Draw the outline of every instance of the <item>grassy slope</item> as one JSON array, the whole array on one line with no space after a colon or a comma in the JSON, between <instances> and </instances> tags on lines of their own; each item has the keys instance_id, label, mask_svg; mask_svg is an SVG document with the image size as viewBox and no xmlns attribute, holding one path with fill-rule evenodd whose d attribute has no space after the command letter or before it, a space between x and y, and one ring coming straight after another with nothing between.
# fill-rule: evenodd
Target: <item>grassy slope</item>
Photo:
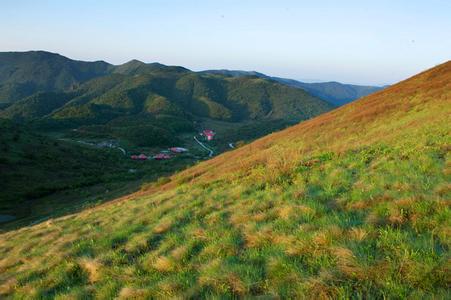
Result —
<instances>
[{"instance_id":1,"label":"grassy slope","mask_svg":"<svg viewBox=\"0 0 451 300\"><path fill-rule=\"evenodd\" d=\"M295 298L361 297L392 298L448 297L449 293L450 252L450 165L450 137L451 62L448 62L399 84L331 112L278 133L270 135L235 151L229 152L174 176L168 184L135 194L119 201L74 215L0 235L0 293L17 297L88 297L109 298L116 296L129 299L176 296L193 297L255 295L276 295Z\"/></svg>"}]
</instances>

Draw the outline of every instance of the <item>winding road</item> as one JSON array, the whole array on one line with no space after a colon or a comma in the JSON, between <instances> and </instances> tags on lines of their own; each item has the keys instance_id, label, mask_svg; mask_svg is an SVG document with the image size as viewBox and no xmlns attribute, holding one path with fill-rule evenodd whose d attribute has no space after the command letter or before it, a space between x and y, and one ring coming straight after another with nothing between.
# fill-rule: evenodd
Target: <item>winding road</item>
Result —
<instances>
[{"instance_id":1,"label":"winding road","mask_svg":"<svg viewBox=\"0 0 451 300\"><path fill-rule=\"evenodd\" d=\"M59 140L66 141L75 142L90 146L100 148L104 148L106 147L104 146L100 146L94 143L91 143L80 140L73 140L69 139L59 138ZM123 148L119 146L116 146L112 144L111 144L105 148L109 148L117 149L122 152L125 157L127 155L127 151Z\"/></svg>"},{"instance_id":2,"label":"winding road","mask_svg":"<svg viewBox=\"0 0 451 300\"><path fill-rule=\"evenodd\" d=\"M209 157L212 157L214 153L213 150L204 145L203 143L198 140L196 136L194 136L194 140L203 148L208 151L209 151Z\"/></svg>"},{"instance_id":3,"label":"winding road","mask_svg":"<svg viewBox=\"0 0 451 300\"><path fill-rule=\"evenodd\" d=\"M127 155L127 153L125 149L121 147L118 146L114 147L121 151L124 155Z\"/></svg>"}]
</instances>

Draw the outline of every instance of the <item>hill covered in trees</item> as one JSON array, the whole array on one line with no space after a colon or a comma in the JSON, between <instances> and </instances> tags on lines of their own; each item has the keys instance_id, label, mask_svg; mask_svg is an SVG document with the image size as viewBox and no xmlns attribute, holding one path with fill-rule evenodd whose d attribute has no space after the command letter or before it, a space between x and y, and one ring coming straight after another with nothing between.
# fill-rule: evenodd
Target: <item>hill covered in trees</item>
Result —
<instances>
[{"instance_id":1,"label":"hill covered in trees","mask_svg":"<svg viewBox=\"0 0 451 300\"><path fill-rule=\"evenodd\" d=\"M251 71L229 70L206 70L199 73L214 74L218 74L235 77L242 77L249 76L269 79L293 87L303 89L312 95L324 100L335 106L340 106L348 103L365 96L383 89L388 86L367 86L361 85L345 84L338 82L319 82L313 83L278 77L269 76L259 72Z\"/></svg>"},{"instance_id":2,"label":"hill covered in trees","mask_svg":"<svg viewBox=\"0 0 451 300\"><path fill-rule=\"evenodd\" d=\"M56 54L41 52L29 52L27 53L1 53L0 58L0 66L7 76L0 77L0 89L11 91L10 85L32 85L32 89L10 96L4 96L1 101L8 105L0 113L0 117L24 123L30 123L42 130L60 130L79 129L80 134L110 138L124 138L129 141L145 132L151 132L138 143L149 146L168 145L175 143L174 137L187 132L194 132L206 120L214 120L232 123L236 127L253 122L268 123L268 130L273 130L276 123L281 128L312 117L332 109L330 104L303 91L264 78L232 77L214 74L200 74L181 67L164 65L156 63L147 64L136 60L115 67L103 62L84 62L74 61ZM262 130L262 134L270 132Z\"/></svg>"}]
</instances>

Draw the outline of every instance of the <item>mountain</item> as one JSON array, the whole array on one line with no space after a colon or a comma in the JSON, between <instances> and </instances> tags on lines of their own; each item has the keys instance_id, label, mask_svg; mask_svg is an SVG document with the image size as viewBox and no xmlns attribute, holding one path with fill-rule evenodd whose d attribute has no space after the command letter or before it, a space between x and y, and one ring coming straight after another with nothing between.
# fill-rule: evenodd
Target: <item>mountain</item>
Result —
<instances>
[{"instance_id":1,"label":"mountain","mask_svg":"<svg viewBox=\"0 0 451 300\"><path fill-rule=\"evenodd\" d=\"M217 70L209 70L201 71L198 73L205 74L214 74L227 76L238 77L253 76L267 79L271 79L271 77L262 73L254 71L233 70L224 69L221 69Z\"/></svg>"},{"instance_id":2,"label":"mountain","mask_svg":"<svg viewBox=\"0 0 451 300\"><path fill-rule=\"evenodd\" d=\"M58 54L42 51L30 51L28 52L0 52L0 108L38 92L67 92L76 89L82 84L92 79L111 74L134 75L151 74L149 73L164 75L168 73L183 74L193 73L189 70L179 66L168 66L158 63L145 63L137 60L133 60L117 66L102 61L88 62L72 60ZM327 101L335 106L339 106L384 88L385 87L351 85L334 82L307 83L285 78L273 77L254 71L224 70L208 70L197 73L204 75L209 74L222 75L226 77L257 77L275 81L293 87L303 89L314 96Z\"/></svg>"},{"instance_id":3,"label":"mountain","mask_svg":"<svg viewBox=\"0 0 451 300\"><path fill-rule=\"evenodd\" d=\"M29 52L0 52L0 103L13 102L24 97L29 96L36 92L60 92L74 89L80 84L89 80L109 73L112 66L104 61L90 62L85 62L72 60L58 54L42 51L31 51Z\"/></svg>"},{"instance_id":4,"label":"mountain","mask_svg":"<svg viewBox=\"0 0 451 300\"><path fill-rule=\"evenodd\" d=\"M243 298L249 297L280 298L386 298L395 299L418 298L446 298L449 293L450 221L450 138L451 62L447 62L374 94L206 161L173 176L168 181L122 199L71 215L0 235L0 292L3 297L68 298Z\"/></svg>"},{"instance_id":5,"label":"mountain","mask_svg":"<svg viewBox=\"0 0 451 300\"><path fill-rule=\"evenodd\" d=\"M245 122L257 122L265 120L270 124L274 121L284 120L285 124L292 124L319 114L332 108L328 103L312 96L303 91L270 81L257 78L229 78L201 75L190 72L175 73L158 70L157 74L151 73L130 76L117 74L109 75L87 82L74 91L63 93L38 93L18 101L0 112L0 117L21 121L33 121L41 127L50 128L77 128L87 126L98 131L100 128L93 125L101 125L104 131L115 131L114 127L128 127L130 132L133 123L136 129L150 125L160 129L174 131L176 134L194 130L195 124L205 119L222 121L239 125ZM156 144L156 138L148 140L148 145ZM173 143L167 139L167 145Z\"/></svg>"},{"instance_id":6,"label":"mountain","mask_svg":"<svg viewBox=\"0 0 451 300\"><path fill-rule=\"evenodd\" d=\"M7 119L13 119L17 121L24 121L38 119L44 117L65 104L72 98L74 97L74 93L54 92L38 92L32 95L16 101L15 103L7 107L4 112L0 112L0 116Z\"/></svg>"},{"instance_id":7,"label":"mountain","mask_svg":"<svg viewBox=\"0 0 451 300\"><path fill-rule=\"evenodd\" d=\"M118 84L101 94L93 93L97 87L93 89L86 89L82 86L78 97L59 109L54 115L55 118L90 119L96 119L109 120L123 114L153 114L188 115L222 120L239 121L246 119L279 118L296 119L309 117L316 113L330 109L330 105L302 91L269 81L256 78L226 78L214 76L204 76L193 73L175 73L158 71L157 75L150 73L131 76L124 76ZM85 96L92 93L93 97ZM83 97L83 101L77 100Z\"/></svg>"},{"instance_id":8,"label":"mountain","mask_svg":"<svg viewBox=\"0 0 451 300\"><path fill-rule=\"evenodd\" d=\"M158 63L145 63L138 60L132 60L128 62L114 67L113 66L112 73L128 75L137 75L149 73L154 73L160 71L164 72L187 73L191 71L183 67L177 66L168 66Z\"/></svg>"},{"instance_id":9,"label":"mountain","mask_svg":"<svg viewBox=\"0 0 451 300\"><path fill-rule=\"evenodd\" d=\"M308 83L298 81L290 79L281 78L273 77L273 79L277 81L293 87L295 87L303 89L309 93L319 98L327 101L332 104L336 106L340 106L348 103L365 96L377 92L387 87L385 86L382 87L378 86L366 86L358 85L344 84L337 82L330 82Z\"/></svg>"},{"instance_id":10,"label":"mountain","mask_svg":"<svg viewBox=\"0 0 451 300\"><path fill-rule=\"evenodd\" d=\"M84 62L74 61L56 54L41 52L28 52L26 53L8 53L0 55L0 66L5 70L10 69L10 77L0 78L0 84L30 84L34 87L26 98L22 92L16 97L4 98L4 101L13 101L0 111L0 117L20 122L31 122L40 129L49 130L62 130L77 129L86 136L119 139L141 146L169 146L179 142L177 136L198 130L214 121L221 121L234 127L237 132L242 125L249 129L257 124L260 128L253 132L246 130L249 134L241 135L240 140L247 140L258 137L291 124L310 118L333 108L330 104L303 91L274 81L256 77L233 77L216 74L200 74L178 66L168 66L157 63L148 64L135 60L116 66L101 62ZM233 131L224 130L222 137L225 145L236 140L225 140L226 134L231 133L231 137L238 136ZM139 138L144 132L148 133L145 138ZM222 128L211 128L218 131Z\"/></svg>"},{"instance_id":11,"label":"mountain","mask_svg":"<svg viewBox=\"0 0 451 300\"><path fill-rule=\"evenodd\" d=\"M302 89L306 91L310 94L326 101L335 106L341 106L362 97L386 88L387 86L380 87L378 86L366 86L346 84L335 82L328 82L308 83L286 78L276 77L272 77L258 72L252 71L226 70L213 70L201 71L202 74L220 74L226 76L238 77L249 76L253 76L273 80L289 86Z\"/></svg>"}]
</instances>

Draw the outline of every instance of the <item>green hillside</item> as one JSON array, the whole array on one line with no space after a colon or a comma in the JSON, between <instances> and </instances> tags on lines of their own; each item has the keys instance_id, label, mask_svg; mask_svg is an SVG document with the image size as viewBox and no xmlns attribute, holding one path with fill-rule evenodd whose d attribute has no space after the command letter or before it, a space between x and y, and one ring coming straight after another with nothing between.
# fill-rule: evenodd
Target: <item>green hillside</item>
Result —
<instances>
[{"instance_id":1,"label":"green hillside","mask_svg":"<svg viewBox=\"0 0 451 300\"><path fill-rule=\"evenodd\" d=\"M1 149L0 154L0 166L2 177L0 184L0 212L18 217L29 214L33 207L33 202L42 197L60 191L78 187L82 187L105 182L114 178L113 174L122 170L120 162L121 154L116 152L97 150L87 148L35 134L30 129L5 120L0 120L0 127L1 133L0 138Z\"/></svg>"},{"instance_id":2,"label":"green hillside","mask_svg":"<svg viewBox=\"0 0 451 300\"><path fill-rule=\"evenodd\" d=\"M250 122L257 122L268 121L267 130L258 130L259 134L241 135L239 140L248 140L271 132L275 128L269 124L275 123L280 124L279 129L330 110L333 107L326 102L312 96L302 90L289 87L269 80L258 78L234 78L218 75L202 75L180 67L165 66L160 64L147 64L137 61L133 61L111 69L112 74L90 80L67 92L40 92L17 101L0 111L0 117L26 123L33 120L33 126L41 130L57 130L66 131L72 129L78 129L78 137L83 138L82 133L86 133L88 137L96 136L104 138L120 139L135 146L171 146L178 142L180 135L202 129L205 120L217 120L230 122L236 130ZM140 140L136 140L144 132L148 133ZM131 124L122 120L134 120ZM227 140L226 144L238 140ZM218 131L222 128L211 128Z\"/></svg>"},{"instance_id":3,"label":"green hillside","mask_svg":"<svg viewBox=\"0 0 451 300\"><path fill-rule=\"evenodd\" d=\"M41 51L31 51L27 52L0 52L0 105L11 103L38 92L54 92L71 91L78 88L81 84L92 79L111 74L120 74L128 76L147 74L152 74L163 77L169 73L182 75L192 73L189 69L178 66L168 66L157 63L146 63L136 60L132 60L124 64L115 66L102 61L92 62L87 62L72 60L58 54ZM327 101L335 106L339 106L379 90L384 87L351 85L334 82L307 83L285 78L273 77L257 72L225 70L210 70L197 73L201 75L215 75L225 77L256 77L275 81L288 86L302 89L314 96Z\"/></svg>"},{"instance_id":4,"label":"green hillside","mask_svg":"<svg viewBox=\"0 0 451 300\"><path fill-rule=\"evenodd\" d=\"M181 74L169 72L162 74L146 74L124 77L121 82L99 95L94 95L88 100L82 101L72 101L63 106L49 118L62 119L84 120L99 123L111 120L121 115L140 114L144 113L154 115L163 113L165 114L189 117L204 117L213 119L235 121L266 119L302 120L313 116L330 109L330 105L323 101L311 96L304 91L292 88L273 82L256 78L228 78L213 76L203 76L193 73ZM87 99L86 93L91 93L91 89L86 89L86 92L77 97ZM12 106L5 111L11 110Z\"/></svg>"},{"instance_id":5,"label":"green hillside","mask_svg":"<svg viewBox=\"0 0 451 300\"><path fill-rule=\"evenodd\" d=\"M141 185L150 183L181 169L197 161L196 156L200 154L193 149L190 154L180 155L167 162L148 161L144 162L132 161L118 149L96 146L96 140L80 143L75 137L73 141L66 139L58 139L38 134L32 128L14 123L8 120L0 120L0 169L1 173L0 190L0 229L19 227L53 216L62 215L80 210L84 207L108 201L122 194L130 193L140 189ZM142 127L142 131L122 132L130 128L119 128L113 133L120 137L135 138L139 147L142 138L153 138L154 131L159 129ZM14 216L15 222L3 224L2 216Z\"/></svg>"},{"instance_id":6,"label":"green hillside","mask_svg":"<svg viewBox=\"0 0 451 300\"><path fill-rule=\"evenodd\" d=\"M39 92L27 97L22 99L9 106L2 112L0 114L3 118L9 119L21 122L26 121L30 121L42 118L51 113L55 110L61 107L65 104L72 98L76 95L73 93Z\"/></svg>"},{"instance_id":7,"label":"green hillside","mask_svg":"<svg viewBox=\"0 0 451 300\"><path fill-rule=\"evenodd\" d=\"M107 74L112 67L111 65L103 61L93 62L85 62L72 60L58 54L42 51L32 51L28 52L0 52L0 103L13 102L27 96L39 91L56 92L71 90L75 88L80 84L91 79Z\"/></svg>"},{"instance_id":8,"label":"green hillside","mask_svg":"<svg viewBox=\"0 0 451 300\"><path fill-rule=\"evenodd\" d=\"M268 79L284 84L288 86L303 89L312 95L328 102L335 106L341 106L362 97L386 88L387 87L375 86L369 86L346 84L335 82L324 82L310 83L279 77L272 77L258 72L252 71L226 70L206 70L199 73L206 74L220 74L225 76L242 77L250 76Z\"/></svg>"},{"instance_id":9,"label":"green hillside","mask_svg":"<svg viewBox=\"0 0 451 300\"><path fill-rule=\"evenodd\" d=\"M132 60L128 62L121 65L116 66L112 69L112 73L122 74L127 75L138 75L148 73L156 73L161 72L165 73L169 72L178 73L187 73L191 71L187 69L179 66L168 66L158 63L146 63L136 60Z\"/></svg>"},{"instance_id":10,"label":"green hillside","mask_svg":"<svg viewBox=\"0 0 451 300\"><path fill-rule=\"evenodd\" d=\"M0 235L0 293L2 297L38 299L46 298L75 299L223 298L360 299L449 299L450 247L450 139L451 61L381 91L340 108L206 161L171 177L169 182L92 209ZM216 100L215 88L208 96Z\"/></svg>"},{"instance_id":11,"label":"green hillside","mask_svg":"<svg viewBox=\"0 0 451 300\"><path fill-rule=\"evenodd\" d=\"M349 103L355 100L381 90L386 87L374 86L366 86L360 85L344 84L337 82L331 82L309 83L301 82L299 81L281 78L273 78L277 81L288 85L294 87L300 88L317 97L325 100L329 102L334 105L339 106Z\"/></svg>"}]
</instances>

